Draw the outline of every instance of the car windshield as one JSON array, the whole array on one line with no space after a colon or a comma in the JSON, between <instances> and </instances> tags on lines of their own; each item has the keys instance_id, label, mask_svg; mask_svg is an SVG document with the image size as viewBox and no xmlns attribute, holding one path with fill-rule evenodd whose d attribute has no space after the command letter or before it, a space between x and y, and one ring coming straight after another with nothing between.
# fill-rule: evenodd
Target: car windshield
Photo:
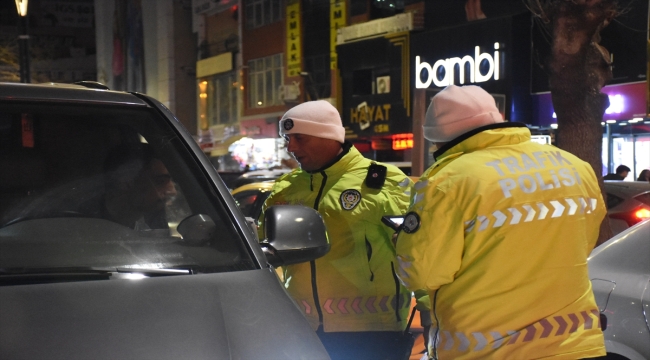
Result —
<instances>
[{"instance_id":1,"label":"car windshield","mask_svg":"<svg viewBox=\"0 0 650 360\"><path fill-rule=\"evenodd\" d=\"M200 164L169 122L156 110L143 106L107 106L83 104L70 105L35 103L0 104L0 275L117 269L146 269L163 274L165 269L182 269L187 273L218 272L251 269L255 266L231 213L216 187L210 182Z\"/></svg>"}]
</instances>

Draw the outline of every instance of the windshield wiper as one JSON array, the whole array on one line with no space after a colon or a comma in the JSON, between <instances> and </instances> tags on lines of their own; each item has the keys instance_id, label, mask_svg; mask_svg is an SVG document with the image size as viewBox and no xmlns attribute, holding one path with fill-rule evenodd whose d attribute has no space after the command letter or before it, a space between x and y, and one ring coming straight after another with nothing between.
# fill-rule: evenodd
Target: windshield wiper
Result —
<instances>
[{"instance_id":1,"label":"windshield wiper","mask_svg":"<svg viewBox=\"0 0 650 360\"><path fill-rule=\"evenodd\" d=\"M31 284L49 283L82 281L97 280L109 280L111 277L116 278L131 278L124 275L133 274L142 275L142 277L152 277L182 275L189 275L193 273L191 268L142 268L120 267L97 268L95 267L69 267L63 268L9 269L0 269L0 286L8 285Z\"/></svg>"},{"instance_id":2,"label":"windshield wiper","mask_svg":"<svg viewBox=\"0 0 650 360\"><path fill-rule=\"evenodd\" d=\"M182 275L188 275L193 273L190 268L138 268L124 267L117 267L114 272L121 273L135 273L142 274L148 276L159 276Z\"/></svg>"}]
</instances>

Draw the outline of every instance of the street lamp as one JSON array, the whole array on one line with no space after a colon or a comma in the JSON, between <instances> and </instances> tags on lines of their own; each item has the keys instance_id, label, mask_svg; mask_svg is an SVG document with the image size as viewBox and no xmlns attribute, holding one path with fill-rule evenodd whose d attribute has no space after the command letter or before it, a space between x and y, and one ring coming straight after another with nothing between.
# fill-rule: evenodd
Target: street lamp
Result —
<instances>
[{"instance_id":1,"label":"street lamp","mask_svg":"<svg viewBox=\"0 0 650 360\"><path fill-rule=\"evenodd\" d=\"M15 0L18 14L19 16L19 33L18 37L19 47L20 75L20 79L21 83L27 83L31 82L30 68L29 47L28 22L27 12L28 8L28 0Z\"/></svg>"}]
</instances>

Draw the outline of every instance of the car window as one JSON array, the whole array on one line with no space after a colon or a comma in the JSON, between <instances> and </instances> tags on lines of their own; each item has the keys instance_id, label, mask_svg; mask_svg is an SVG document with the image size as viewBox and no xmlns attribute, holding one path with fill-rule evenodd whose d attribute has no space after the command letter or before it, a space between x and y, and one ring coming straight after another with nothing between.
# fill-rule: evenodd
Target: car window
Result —
<instances>
[{"instance_id":1,"label":"car window","mask_svg":"<svg viewBox=\"0 0 650 360\"><path fill-rule=\"evenodd\" d=\"M646 192L646 193L641 194L634 197L634 199L635 199L645 204L650 206L650 192Z\"/></svg>"},{"instance_id":2,"label":"car window","mask_svg":"<svg viewBox=\"0 0 650 360\"><path fill-rule=\"evenodd\" d=\"M254 265L239 229L233 223L232 214L217 190L206 176L195 156L178 135L167 119L155 110L143 107L44 104L0 104L0 249L0 270L6 272L36 269L125 267L187 269L194 273L253 269Z\"/></svg>"},{"instance_id":3,"label":"car window","mask_svg":"<svg viewBox=\"0 0 650 360\"><path fill-rule=\"evenodd\" d=\"M607 209L611 209L623 202L625 200L622 198L617 196L610 193L607 193L606 205Z\"/></svg>"}]
</instances>

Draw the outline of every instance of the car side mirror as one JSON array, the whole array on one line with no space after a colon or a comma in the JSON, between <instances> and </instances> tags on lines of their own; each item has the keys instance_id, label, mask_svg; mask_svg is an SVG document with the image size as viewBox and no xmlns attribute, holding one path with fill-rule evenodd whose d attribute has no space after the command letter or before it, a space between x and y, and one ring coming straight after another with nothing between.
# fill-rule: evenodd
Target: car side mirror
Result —
<instances>
[{"instance_id":1,"label":"car side mirror","mask_svg":"<svg viewBox=\"0 0 650 360\"><path fill-rule=\"evenodd\" d=\"M311 261L323 256L330 250L330 244L327 235L325 225L319 213L313 209L307 207L295 205L278 205L267 208L264 217L264 239L261 244L268 262L274 266L279 266Z\"/></svg>"}]
</instances>

